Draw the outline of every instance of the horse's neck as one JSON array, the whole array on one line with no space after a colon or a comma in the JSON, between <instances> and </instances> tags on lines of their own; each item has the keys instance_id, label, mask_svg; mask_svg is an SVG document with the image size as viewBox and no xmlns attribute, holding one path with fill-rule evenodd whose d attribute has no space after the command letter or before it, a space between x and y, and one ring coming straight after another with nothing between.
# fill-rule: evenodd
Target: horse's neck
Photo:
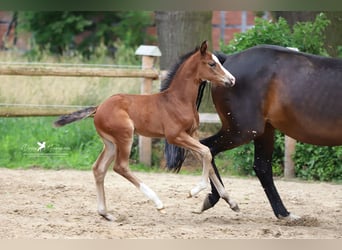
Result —
<instances>
[{"instance_id":1,"label":"horse's neck","mask_svg":"<svg viewBox=\"0 0 342 250\"><path fill-rule=\"evenodd\" d=\"M179 73L176 74L173 79L168 90L168 94L172 94L177 100L182 102L185 105L195 105L196 103L199 87L199 79L196 79L195 74L195 69L192 69L182 68Z\"/></svg>"}]
</instances>

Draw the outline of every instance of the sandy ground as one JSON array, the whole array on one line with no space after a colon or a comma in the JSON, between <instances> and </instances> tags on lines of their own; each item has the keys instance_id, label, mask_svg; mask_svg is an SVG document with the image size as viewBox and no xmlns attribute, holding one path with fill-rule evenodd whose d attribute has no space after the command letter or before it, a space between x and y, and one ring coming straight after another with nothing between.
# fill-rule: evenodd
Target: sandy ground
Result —
<instances>
[{"instance_id":1,"label":"sandy ground","mask_svg":"<svg viewBox=\"0 0 342 250\"><path fill-rule=\"evenodd\" d=\"M330 239L342 238L342 185L276 180L277 187L289 211L304 218L296 223L290 223L276 219L257 179L245 179L224 177L225 186L231 195L239 204L241 211L237 213L232 211L222 199L214 208L200 214L194 214L201 206L204 197L209 190L204 191L194 198L187 198L188 191L199 181L199 176L178 175L171 173L135 173L157 193L166 206L165 214L159 213L151 202L131 184L120 176L112 172L108 173L105 183L108 209L116 218L116 222L109 222L97 215L96 208L96 197L94 181L91 171L56 170L43 170L39 169L23 170L12 170L0 168L0 239L7 239L49 239L53 238L66 239L72 238L87 239L130 239L134 238L167 239L210 239L301 238L317 238Z\"/></svg>"}]
</instances>

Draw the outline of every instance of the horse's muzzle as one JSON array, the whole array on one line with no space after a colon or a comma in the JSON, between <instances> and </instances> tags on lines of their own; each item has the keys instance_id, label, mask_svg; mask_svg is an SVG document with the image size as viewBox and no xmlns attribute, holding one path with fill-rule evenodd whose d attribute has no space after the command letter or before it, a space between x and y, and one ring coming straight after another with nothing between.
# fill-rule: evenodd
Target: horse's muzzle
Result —
<instances>
[{"instance_id":1,"label":"horse's muzzle","mask_svg":"<svg viewBox=\"0 0 342 250\"><path fill-rule=\"evenodd\" d=\"M232 76L228 78L224 83L226 87L233 87L235 84L235 77Z\"/></svg>"}]
</instances>

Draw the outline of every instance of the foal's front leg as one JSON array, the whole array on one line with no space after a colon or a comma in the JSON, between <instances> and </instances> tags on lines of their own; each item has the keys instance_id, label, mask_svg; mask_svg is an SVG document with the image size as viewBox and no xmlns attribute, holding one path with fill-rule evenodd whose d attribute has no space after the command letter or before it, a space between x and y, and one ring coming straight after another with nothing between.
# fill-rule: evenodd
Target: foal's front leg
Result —
<instances>
[{"instance_id":1,"label":"foal's front leg","mask_svg":"<svg viewBox=\"0 0 342 250\"><path fill-rule=\"evenodd\" d=\"M217 177L211 164L212 156L209 148L202 144L197 140L193 138L187 133L182 133L177 137L172 140L169 139L169 142L188 149L192 151L201 156L203 169L202 176L200 183L196 186L190 191L190 197L194 196L207 187L210 178L213 183L218 191L220 197L224 199L230 206L235 212L239 210L237 203L230 199L230 198L224 187Z\"/></svg>"}]
</instances>

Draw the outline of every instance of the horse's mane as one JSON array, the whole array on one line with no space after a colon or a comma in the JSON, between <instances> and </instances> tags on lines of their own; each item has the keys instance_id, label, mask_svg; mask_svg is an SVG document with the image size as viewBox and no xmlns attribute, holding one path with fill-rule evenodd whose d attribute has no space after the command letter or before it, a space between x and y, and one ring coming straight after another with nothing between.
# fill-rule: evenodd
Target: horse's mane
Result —
<instances>
[{"instance_id":1,"label":"horse's mane","mask_svg":"<svg viewBox=\"0 0 342 250\"><path fill-rule=\"evenodd\" d=\"M162 81L160 91L164 91L164 90L168 89L171 84L173 78L180 67L187 59L199 50L199 47L196 47L195 49L183 55L179 58L178 62L174 64L170 70L168 72L166 78Z\"/></svg>"}]
</instances>

